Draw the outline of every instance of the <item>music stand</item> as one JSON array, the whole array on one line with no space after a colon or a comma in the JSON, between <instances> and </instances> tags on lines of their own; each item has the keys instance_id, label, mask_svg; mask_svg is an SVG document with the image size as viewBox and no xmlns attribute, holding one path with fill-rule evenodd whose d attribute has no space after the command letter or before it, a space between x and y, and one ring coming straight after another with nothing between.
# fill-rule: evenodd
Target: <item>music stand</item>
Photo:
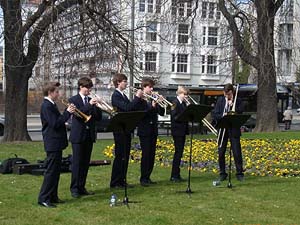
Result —
<instances>
[{"instance_id":1,"label":"music stand","mask_svg":"<svg viewBox=\"0 0 300 225\"><path fill-rule=\"evenodd\" d=\"M248 114L233 114L229 115L226 115L219 120L216 125L216 128L219 129L228 129L237 128L239 129L250 117L250 115ZM231 172L232 167L231 163L232 153L232 145L230 145L229 154L229 176L227 188L232 188L231 177ZM228 138L230 141L230 136ZM226 147L225 152L227 148L227 144ZM229 136L229 133L228 134ZM219 148L219 145L218 146Z\"/></svg>"},{"instance_id":2,"label":"music stand","mask_svg":"<svg viewBox=\"0 0 300 225\"><path fill-rule=\"evenodd\" d=\"M192 150L193 130L194 122L201 122L204 117L211 111L211 107L206 105L200 105L190 104L192 105L188 105L188 107L174 120L181 122L191 122L192 126L192 129L190 133L190 147L189 164L188 171L189 169L188 180L188 185L186 191L186 193L190 194L194 192L192 192L190 186L191 170Z\"/></svg>"},{"instance_id":3,"label":"music stand","mask_svg":"<svg viewBox=\"0 0 300 225\"><path fill-rule=\"evenodd\" d=\"M127 182L125 168L126 147L126 138L125 133L134 130L137 125L138 122L144 117L145 113L144 111L134 111L132 112L119 112L114 115L111 119L107 128L108 131L119 132L123 133L124 135L124 155L122 159L123 163L124 181L124 198L123 203L128 206L129 200L127 194Z\"/></svg>"}]
</instances>

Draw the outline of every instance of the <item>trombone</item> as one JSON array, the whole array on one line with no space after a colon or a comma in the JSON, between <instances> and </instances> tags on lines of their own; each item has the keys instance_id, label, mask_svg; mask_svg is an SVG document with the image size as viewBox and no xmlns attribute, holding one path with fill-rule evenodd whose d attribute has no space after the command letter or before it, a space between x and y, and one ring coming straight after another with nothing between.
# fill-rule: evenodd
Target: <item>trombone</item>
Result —
<instances>
[{"instance_id":1,"label":"trombone","mask_svg":"<svg viewBox=\"0 0 300 225\"><path fill-rule=\"evenodd\" d=\"M106 112L112 116L116 114L118 112L115 109L106 102L100 98L97 94L93 93L90 93L90 94L94 99L95 97L97 101L96 106L101 109L101 110Z\"/></svg>"},{"instance_id":2,"label":"trombone","mask_svg":"<svg viewBox=\"0 0 300 225\"><path fill-rule=\"evenodd\" d=\"M92 116L91 115L87 115L79 110L80 109L75 108L75 112L73 114L78 117L83 119L86 124L89 120L90 120ZM68 107L70 107L68 106L72 103L68 103L70 102L64 100L64 99L61 100L62 104L63 104Z\"/></svg>"},{"instance_id":3,"label":"trombone","mask_svg":"<svg viewBox=\"0 0 300 225\"><path fill-rule=\"evenodd\" d=\"M204 119L203 117L202 122L215 136L218 136L218 132L212 124L205 118ZM184 101L186 102L187 106L191 104L199 105L198 104L189 94L187 97L184 97Z\"/></svg>"},{"instance_id":4,"label":"trombone","mask_svg":"<svg viewBox=\"0 0 300 225\"><path fill-rule=\"evenodd\" d=\"M226 98L226 102L223 113L223 117L226 113L228 115L232 115L236 114L235 110L236 106L237 96L238 96L239 84L237 84L236 91L234 98L234 101L232 106L232 110L230 110L230 104L229 106L228 102ZM226 131L225 127L222 131L222 136L219 146L220 149L222 147L224 136ZM217 139L217 143L219 143L219 141L221 134L221 128L220 131L218 134Z\"/></svg>"}]
</instances>

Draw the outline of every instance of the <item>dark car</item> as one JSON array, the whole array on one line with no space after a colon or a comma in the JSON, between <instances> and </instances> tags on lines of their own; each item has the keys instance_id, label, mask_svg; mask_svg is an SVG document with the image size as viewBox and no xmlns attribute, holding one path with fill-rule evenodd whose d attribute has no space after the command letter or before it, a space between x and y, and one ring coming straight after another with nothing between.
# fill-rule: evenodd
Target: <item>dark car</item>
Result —
<instances>
[{"instance_id":1,"label":"dark car","mask_svg":"<svg viewBox=\"0 0 300 225\"><path fill-rule=\"evenodd\" d=\"M108 113L104 112L102 112L102 119L100 121L96 121L96 131L99 132L107 132L107 127L109 123L110 119L110 115ZM71 130L72 122L72 118L71 118L65 123L66 125L66 127L68 131Z\"/></svg>"},{"instance_id":2,"label":"dark car","mask_svg":"<svg viewBox=\"0 0 300 225\"><path fill-rule=\"evenodd\" d=\"M0 116L0 136L3 136L4 134L4 118L1 118Z\"/></svg>"}]
</instances>

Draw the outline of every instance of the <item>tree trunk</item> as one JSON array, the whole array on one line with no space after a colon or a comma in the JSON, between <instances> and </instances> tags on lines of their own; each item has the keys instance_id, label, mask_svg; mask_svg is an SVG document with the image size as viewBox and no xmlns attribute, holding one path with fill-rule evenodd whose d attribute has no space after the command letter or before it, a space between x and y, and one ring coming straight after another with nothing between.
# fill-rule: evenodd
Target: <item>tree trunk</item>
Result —
<instances>
[{"instance_id":1,"label":"tree trunk","mask_svg":"<svg viewBox=\"0 0 300 225\"><path fill-rule=\"evenodd\" d=\"M275 12L273 16L272 7L267 7L268 1L260 1L257 5L257 9L258 37L258 59L259 64L257 68L258 72L258 80L257 103L257 118L255 132L272 132L278 130L277 111L277 99L276 80L276 76L274 55L274 22Z\"/></svg>"},{"instance_id":2,"label":"tree trunk","mask_svg":"<svg viewBox=\"0 0 300 225\"><path fill-rule=\"evenodd\" d=\"M5 68L6 82L5 105L5 125L3 142L22 141L26 141L31 140L27 131L27 97L29 73L27 72L32 70L32 66L26 62L23 52L23 39L16 36L16 34L22 29L22 23L20 5L20 0L15 0L9 1L2 5L4 9L4 15L5 49Z\"/></svg>"},{"instance_id":3,"label":"tree trunk","mask_svg":"<svg viewBox=\"0 0 300 225\"><path fill-rule=\"evenodd\" d=\"M30 141L31 139L28 133L27 128L27 107L28 85L28 76L24 72L24 68L20 69L16 69L12 70L6 69L6 78L7 76L6 85L7 85L5 99L5 128L4 137L3 141L7 142L18 141Z\"/></svg>"}]
</instances>

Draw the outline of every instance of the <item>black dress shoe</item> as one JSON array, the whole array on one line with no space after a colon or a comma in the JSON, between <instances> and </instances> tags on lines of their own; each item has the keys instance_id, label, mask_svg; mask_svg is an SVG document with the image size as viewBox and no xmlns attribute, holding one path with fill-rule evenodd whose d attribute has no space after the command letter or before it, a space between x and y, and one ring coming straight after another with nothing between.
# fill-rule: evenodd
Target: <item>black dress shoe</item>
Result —
<instances>
[{"instance_id":1,"label":"black dress shoe","mask_svg":"<svg viewBox=\"0 0 300 225\"><path fill-rule=\"evenodd\" d=\"M126 183L127 188L134 188L134 185ZM123 187L125 187L125 184L122 184Z\"/></svg>"},{"instance_id":2,"label":"black dress shoe","mask_svg":"<svg viewBox=\"0 0 300 225\"><path fill-rule=\"evenodd\" d=\"M58 198L54 198L56 199L52 199L51 202L51 203L62 204L66 202Z\"/></svg>"},{"instance_id":3,"label":"black dress shoe","mask_svg":"<svg viewBox=\"0 0 300 225\"><path fill-rule=\"evenodd\" d=\"M221 181L222 181L226 180L228 175L226 173L224 174L220 174L219 179Z\"/></svg>"},{"instance_id":4,"label":"black dress shoe","mask_svg":"<svg viewBox=\"0 0 300 225\"><path fill-rule=\"evenodd\" d=\"M79 194L84 195L94 195L95 193L96 192L88 191L86 189L84 190Z\"/></svg>"},{"instance_id":5,"label":"black dress shoe","mask_svg":"<svg viewBox=\"0 0 300 225\"><path fill-rule=\"evenodd\" d=\"M120 189L125 187L122 185L116 184L118 185L110 185L110 188Z\"/></svg>"},{"instance_id":6,"label":"black dress shoe","mask_svg":"<svg viewBox=\"0 0 300 225\"><path fill-rule=\"evenodd\" d=\"M157 182L153 181L150 179L147 180L149 184L157 184Z\"/></svg>"},{"instance_id":7,"label":"black dress shoe","mask_svg":"<svg viewBox=\"0 0 300 225\"><path fill-rule=\"evenodd\" d=\"M144 180L140 181L141 186L146 187L150 186L149 185L149 182L147 180Z\"/></svg>"},{"instance_id":8,"label":"black dress shoe","mask_svg":"<svg viewBox=\"0 0 300 225\"><path fill-rule=\"evenodd\" d=\"M80 198L82 196L80 194L76 192L72 192L71 195L73 198Z\"/></svg>"},{"instance_id":9,"label":"black dress shoe","mask_svg":"<svg viewBox=\"0 0 300 225\"><path fill-rule=\"evenodd\" d=\"M244 180L244 175L236 175L237 180L241 182L245 181Z\"/></svg>"},{"instance_id":10,"label":"black dress shoe","mask_svg":"<svg viewBox=\"0 0 300 225\"><path fill-rule=\"evenodd\" d=\"M55 205L50 202L38 202L39 205L43 207L50 208L54 208L57 206Z\"/></svg>"},{"instance_id":11,"label":"black dress shoe","mask_svg":"<svg viewBox=\"0 0 300 225\"><path fill-rule=\"evenodd\" d=\"M171 177L170 180L171 181L176 183L186 181L180 177Z\"/></svg>"}]
</instances>

